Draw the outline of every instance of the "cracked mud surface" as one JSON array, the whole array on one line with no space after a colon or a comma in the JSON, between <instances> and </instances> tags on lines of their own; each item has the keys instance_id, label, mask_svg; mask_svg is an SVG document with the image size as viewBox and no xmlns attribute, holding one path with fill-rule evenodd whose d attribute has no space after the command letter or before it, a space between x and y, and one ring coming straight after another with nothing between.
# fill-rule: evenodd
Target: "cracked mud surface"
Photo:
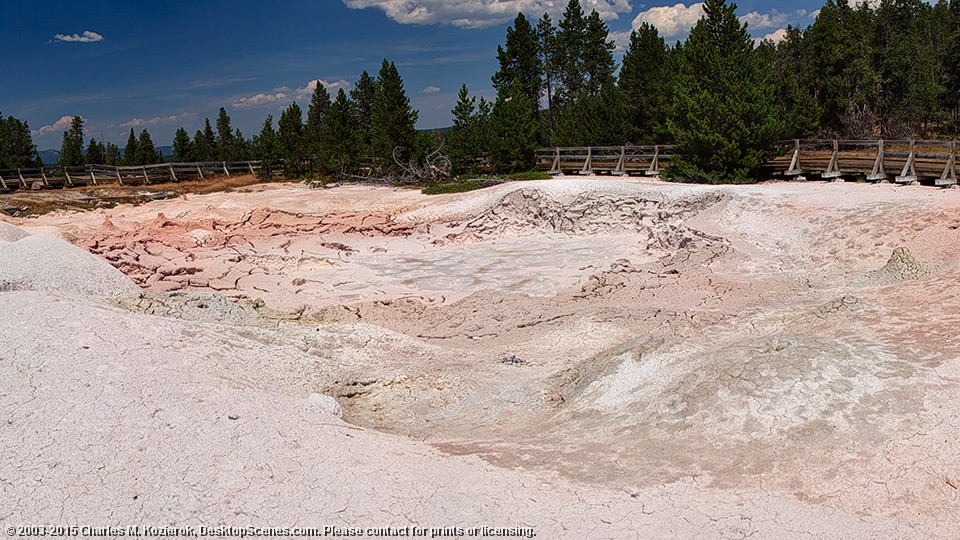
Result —
<instances>
[{"instance_id":1,"label":"cracked mud surface","mask_svg":"<svg viewBox=\"0 0 960 540\"><path fill-rule=\"evenodd\" d=\"M353 186L321 191L281 184L84 213L60 213L12 222L29 233L54 233L102 258L147 291L128 295L129 283L110 283L117 297L71 285L59 291L46 272L0 294L10 324L0 331L0 494L15 505L0 509L0 523L35 521L36 515L82 522L90 517L127 523L382 526L531 526L544 538L696 537L949 538L960 536L960 404L960 193L925 188L811 183L726 187L668 185L652 181L580 178L506 184L467 194L427 197L411 191ZM26 240L18 229L0 224L0 253ZM103 263L91 258L70 285Z\"/></svg>"}]
</instances>

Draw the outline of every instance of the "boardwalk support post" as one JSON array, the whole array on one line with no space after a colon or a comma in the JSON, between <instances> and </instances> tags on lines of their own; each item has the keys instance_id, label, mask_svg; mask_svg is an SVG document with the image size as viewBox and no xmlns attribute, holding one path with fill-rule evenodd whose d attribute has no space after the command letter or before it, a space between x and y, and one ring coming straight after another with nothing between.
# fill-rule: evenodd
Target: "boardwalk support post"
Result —
<instances>
[{"instance_id":1,"label":"boardwalk support post","mask_svg":"<svg viewBox=\"0 0 960 540\"><path fill-rule=\"evenodd\" d=\"M93 185L97 185L97 182L94 170L92 169L91 168L90 175L91 173L91 178Z\"/></svg>"},{"instance_id":2,"label":"boardwalk support post","mask_svg":"<svg viewBox=\"0 0 960 540\"><path fill-rule=\"evenodd\" d=\"M621 146L619 159L615 169L613 172L614 175L623 176L627 174L625 170L625 146Z\"/></svg>"},{"instance_id":3,"label":"boardwalk support post","mask_svg":"<svg viewBox=\"0 0 960 540\"><path fill-rule=\"evenodd\" d=\"M803 172L800 166L801 148L800 140L798 138L795 142L795 147L791 163L787 171L783 172L785 176L801 176Z\"/></svg>"},{"instance_id":4,"label":"boardwalk support post","mask_svg":"<svg viewBox=\"0 0 960 540\"><path fill-rule=\"evenodd\" d=\"M838 181L842 181L838 164L839 154L839 145L837 140L833 140L833 149L831 159L827 168L820 176L824 179L828 179Z\"/></svg>"},{"instance_id":5,"label":"boardwalk support post","mask_svg":"<svg viewBox=\"0 0 960 540\"><path fill-rule=\"evenodd\" d=\"M661 146L657 145L654 148L654 154L652 158L650 166L644 173L648 176L654 176L660 173L659 163L660 147Z\"/></svg>"},{"instance_id":6,"label":"boardwalk support post","mask_svg":"<svg viewBox=\"0 0 960 540\"><path fill-rule=\"evenodd\" d=\"M584 175L588 175L593 173L592 164L592 147L587 147L587 156L582 169L581 168L580 174Z\"/></svg>"},{"instance_id":7,"label":"boardwalk support post","mask_svg":"<svg viewBox=\"0 0 960 540\"><path fill-rule=\"evenodd\" d=\"M69 186L73 186L74 184L69 174L69 172L64 166L64 172L66 179L66 181Z\"/></svg>"},{"instance_id":8,"label":"boardwalk support post","mask_svg":"<svg viewBox=\"0 0 960 540\"><path fill-rule=\"evenodd\" d=\"M940 186L949 186L956 185L958 182L956 174L956 150L957 144L955 140L950 143L950 154L941 177L935 182L935 185Z\"/></svg>"},{"instance_id":9,"label":"boardwalk support post","mask_svg":"<svg viewBox=\"0 0 960 540\"><path fill-rule=\"evenodd\" d=\"M249 168L250 174L255 174L255 172L251 162L248 161L247 164Z\"/></svg>"},{"instance_id":10,"label":"boardwalk support post","mask_svg":"<svg viewBox=\"0 0 960 540\"><path fill-rule=\"evenodd\" d=\"M201 180L204 180L204 178L200 164L198 162L197 167L198 173Z\"/></svg>"},{"instance_id":11,"label":"boardwalk support post","mask_svg":"<svg viewBox=\"0 0 960 540\"><path fill-rule=\"evenodd\" d=\"M222 164L224 172L225 172L226 176L230 177L230 173L228 169L225 160Z\"/></svg>"},{"instance_id":12,"label":"boardwalk support post","mask_svg":"<svg viewBox=\"0 0 960 540\"><path fill-rule=\"evenodd\" d=\"M49 187L49 183L44 171L42 167L41 166L40 170L43 183L45 187Z\"/></svg>"},{"instance_id":13,"label":"boardwalk support post","mask_svg":"<svg viewBox=\"0 0 960 540\"><path fill-rule=\"evenodd\" d=\"M559 147L555 147L555 155L553 163L551 168L548 174L553 175L561 175L562 171L560 167L560 151Z\"/></svg>"},{"instance_id":14,"label":"boardwalk support post","mask_svg":"<svg viewBox=\"0 0 960 540\"><path fill-rule=\"evenodd\" d=\"M150 184L149 183L149 177L145 166L141 168L144 176L144 185Z\"/></svg>"},{"instance_id":15,"label":"boardwalk support post","mask_svg":"<svg viewBox=\"0 0 960 540\"><path fill-rule=\"evenodd\" d=\"M170 164L169 167L170 174L173 181L176 182L178 181L175 171L172 164Z\"/></svg>"},{"instance_id":16,"label":"boardwalk support post","mask_svg":"<svg viewBox=\"0 0 960 540\"><path fill-rule=\"evenodd\" d=\"M884 140L880 139L878 143L878 152L872 171L866 176L866 180L876 182L887 182L888 180L885 168L885 145Z\"/></svg>"},{"instance_id":17,"label":"boardwalk support post","mask_svg":"<svg viewBox=\"0 0 960 540\"><path fill-rule=\"evenodd\" d=\"M118 182L121 185L123 185L123 182L119 167L116 167L115 170Z\"/></svg>"},{"instance_id":18,"label":"boardwalk support post","mask_svg":"<svg viewBox=\"0 0 960 540\"><path fill-rule=\"evenodd\" d=\"M910 185L916 183L918 179L915 167L916 149L915 140L911 140L910 145L910 153L900 175L896 177L896 182L898 183Z\"/></svg>"},{"instance_id":19,"label":"boardwalk support post","mask_svg":"<svg viewBox=\"0 0 960 540\"><path fill-rule=\"evenodd\" d=\"M0 187L1 185L3 189L9 191L9 189L4 179L3 178L1 174L0 177Z\"/></svg>"}]
</instances>

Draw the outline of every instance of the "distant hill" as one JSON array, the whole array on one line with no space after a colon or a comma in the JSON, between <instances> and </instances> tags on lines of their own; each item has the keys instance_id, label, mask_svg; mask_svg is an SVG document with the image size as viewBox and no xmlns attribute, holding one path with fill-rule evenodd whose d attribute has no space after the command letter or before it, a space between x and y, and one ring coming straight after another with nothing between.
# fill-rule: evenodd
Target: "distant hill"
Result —
<instances>
[{"instance_id":1,"label":"distant hill","mask_svg":"<svg viewBox=\"0 0 960 540\"><path fill-rule=\"evenodd\" d=\"M56 165L59 159L59 150L51 149L37 151L40 157L45 165ZM169 160L173 154L173 150L172 146L160 146L155 148L161 152L165 160Z\"/></svg>"}]
</instances>

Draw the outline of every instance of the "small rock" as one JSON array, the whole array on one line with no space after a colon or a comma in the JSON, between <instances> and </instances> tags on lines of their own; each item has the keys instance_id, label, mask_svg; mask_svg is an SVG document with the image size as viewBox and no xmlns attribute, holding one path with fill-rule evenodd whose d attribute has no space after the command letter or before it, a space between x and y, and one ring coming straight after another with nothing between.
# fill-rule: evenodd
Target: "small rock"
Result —
<instances>
[{"instance_id":1,"label":"small rock","mask_svg":"<svg viewBox=\"0 0 960 540\"><path fill-rule=\"evenodd\" d=\"M514 355L510 355L501 359L500 361L502 364L518 366L527 365L527 362Z\"/></svg>"},{"instance_id":2,"label":"small rock","mask_svg":"<svg viewBox=\"0 0 960 540\"><path fill-rule=\"evenodd\" d=\"M343 418L343 411L341 406L336 399L330 396L318 393L314 393L309 396L308 401L309 402L317 405L326 412L339 418Z\"/></svg>"}]
</instances>

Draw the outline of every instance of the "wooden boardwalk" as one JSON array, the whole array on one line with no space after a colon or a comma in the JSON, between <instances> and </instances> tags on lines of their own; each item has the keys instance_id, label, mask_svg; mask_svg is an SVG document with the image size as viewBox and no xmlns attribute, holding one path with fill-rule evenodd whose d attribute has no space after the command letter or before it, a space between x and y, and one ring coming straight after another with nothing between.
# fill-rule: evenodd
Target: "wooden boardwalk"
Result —
<instances>
[{"instance_id":1,"label":"wooden boardwalk","mask_svg":"<svg viewBox=\"0 0 960 540\"><path fill-rule=\"evenodd\" d=\"M957 184L956 165L957 141L896 140L891 141L813 140L793 140L780 142L773 156L762 168L763 178L821 179L826 180L861 179L874 182L890 181L905 184L923 182L945 187ZM544 148L537 151L537 169L555 175L568 174L656 175L677 150L677 146L663 145L647 146L589 147L566 147Z\"/></svg>"},{"instance_id":2,"label":"wooden boardwalk","mask_svg":"<svg viewBox=\"0 0 960 540\"><path fill-rule=\"evenodd\" d=\"M554 175L567 174L655 175L659 174L661 166L668 161L676 150L676 146L666 145L653 145L647 146L564 147L544 148L537 151L537 168Z\"/></svg>"},{"instance_id":3,"label":"wooden boardwalk","mask_svg":"<svg viewBox=\"0 0 960 540\"><path fill-rule=\"evenodd\" d=\"M0 192L14 191L20 189L36 189L59 188L105 184L140 185L202 179L215 176L230 176L236 174L254 174L260 167L260 161L241 161L239 162L213 162L173 163L139 166L126 166L92 165L81 167L53 167L0 170Z\"/></svg>"}]
</instances>

